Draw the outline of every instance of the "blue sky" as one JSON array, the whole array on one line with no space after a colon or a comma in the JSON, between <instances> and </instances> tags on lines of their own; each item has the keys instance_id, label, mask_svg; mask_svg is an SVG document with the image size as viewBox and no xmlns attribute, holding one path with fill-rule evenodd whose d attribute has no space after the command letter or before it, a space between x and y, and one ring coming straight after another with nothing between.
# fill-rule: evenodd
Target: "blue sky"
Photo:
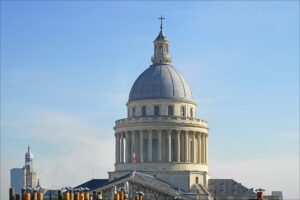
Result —
<instances>
[{"instance_id":1,"label":"blue sky","mask_svg":"<svg viewBox=\"0 0 300 200\"><path fill-rule=\"evenodd\" d=\"M42 184L46 187L74 186L93 177L106 178L106 171L113 171L114 155L114 140L113 131L114 121L126 116L126 104L131 86L138 75L150 65L150 59L153 53L153 41L159 30L159 22L158 18L162 13L166 18L164 28L166 34L171 42L170 49L174 66L182 72L189 81L198 104L197 116L209 121L210 130L209 145L209 170L212 178L233 178L250 188L264 187L269 194L272 190L282 190L286 198L299 199L299 66L299 1L228 1L192 1L188 2L172 1L125 2L117 1L46 1L42 2L30 1L1 1L1 8L1 195L1 199L6 199L9 185L9 168L20 167L24 164L24 154L29 143L35 155L35 166Z\"/></svg>"}]
</instances>

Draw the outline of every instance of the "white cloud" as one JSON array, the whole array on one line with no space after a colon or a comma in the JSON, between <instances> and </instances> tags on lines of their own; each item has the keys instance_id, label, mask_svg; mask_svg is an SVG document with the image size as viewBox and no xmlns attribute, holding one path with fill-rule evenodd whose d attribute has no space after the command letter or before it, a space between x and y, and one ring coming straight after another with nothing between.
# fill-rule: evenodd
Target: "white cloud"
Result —
<instances>
[{"instance_id":1,"label":"white cloud","mask_svg":"<svg viewBox=\"0 0 300 200\"><path fill-rule=\"evenodd\" d=\"M49 188L59 188L65 186L75 186L84 182L92 178L93 173L95 178L107 178L107 172L113 170L114 158L114 144L113 129L105 130L95 129L84 123L84 120L64 113L40 113L37 119L30 119L35 123L22 126L18 129L23 130L22 134L16 133L20 137L24 137L29 141L34 140L41 144L39 145L35 144L31 151L37 154L34 161L34 167L43 186ZM7 195L10 181L9 178L9 170L14 167L22 167L14 165L16 157L6 157L5 162L1 162L2 166L1 174L3 174L1 188L2 192L1 199L8 199ZM41 155L41 152L47 152L47 155ZM9 149L4 152L9 152Z\"/></svg>"}]
</instances>

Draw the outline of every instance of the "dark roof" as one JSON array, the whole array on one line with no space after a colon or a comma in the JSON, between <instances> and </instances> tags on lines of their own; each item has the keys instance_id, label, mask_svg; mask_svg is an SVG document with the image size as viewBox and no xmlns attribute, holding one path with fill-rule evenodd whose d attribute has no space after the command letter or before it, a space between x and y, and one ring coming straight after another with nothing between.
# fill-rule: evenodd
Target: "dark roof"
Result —
<instances>
[{"instance_id":1,"label":"dark roof","mask_svg":"<svg viewBox=\"0 0 300 200\"><path fill-rule=\"evenodd\" d=\"M243 195L254 196L254 198L256 194L253 190L253 188L248 188L243 185L232 179L209 179L208 184L208 191L213 194L218 195Z\"/></svg>"},{"instance_id":2,"label":"dark roof","mask_svg":"<svg viewBox=\"0 0 300 200\"><path fill-rule=\"evenodd\" d=\"M155 40L167 40L167 38L164 34L162 30L159 32L159 34Z\"/></svg>"},{"instance_id":3,"label":"dark roof","mask_svg":"<svg viewBox=\"0 0 300 200\"><path fill-rule=\"evenodd\" d=\"M167 64L156 64L152 65L148 68L137 78L132 87L129 96L129 101L148 99L166 99L185 100L194 102L192 91L187 81L181 73L171 65Z\"/></svg>"},{"instance_id":4,"label":"dark roof","mask_svg":"<svg viewBox=\"0 0 300 200\"><path fill-rule=\"evenodd\" d=\"M149 175L141 173L135 172L132 173L132 178L144 183L150 185L154 186L170 193L174 193L174 194L178 193L178 188L176 188L162 180L156 177Z\"/></svg>"},{"instance_id":5,"label":"dark roof","mask_svg":"<svg viewBox=\"0 0 300 200\"><path fill-rule=\"evenodd\" d=\"M150 187L154 188L158 190L163 191L167 193L177 195L181 193L185 193L187 192L180 189L174 187L170 184L156 177L138 172L131 172L129 173L124 175L120 177L113 180L109 181L105 184L94 189L97 189L101 187L107 186L119 181L121 181L124 179L125 179L137 182L147 186Z\"/></svg>"},{"instance_id":6,"label":"dark roof","mask_svg":"<svg viewBox=\"0 0 300 200\"><path fill-rule=\"evenodd\" d=\"M92 190L100 187L103 185L105 185L108 181L108 179L92 179L75 187L73 188L76 189L81 187L84 188L86 187Z\"/></svg>"},{"instance_id":7,"label":"dark roof","mask_svg":"<svg viewBox=\"0 0 300 200\"><path fill-rule=\"evenodd\" d=\"M157 177L151 175L145 174L138 172L130 172L122 176L112 180L101 186L94 189L96 190L100 189L100 190L108 188L114 185L114 184L118 184L127 181L131 181L136 182L145 186L146 187L152 188L159 191L167 193L175 196L180 197L183 199L193 199L188 196L192 194L193 193L189 193L189 192L173 186L172 183L168 183L161 179ZM209 193L203 186L199 185L198 186L198 187L200 194L205 195L209 195Z\"/></svg>"}]
</instances>

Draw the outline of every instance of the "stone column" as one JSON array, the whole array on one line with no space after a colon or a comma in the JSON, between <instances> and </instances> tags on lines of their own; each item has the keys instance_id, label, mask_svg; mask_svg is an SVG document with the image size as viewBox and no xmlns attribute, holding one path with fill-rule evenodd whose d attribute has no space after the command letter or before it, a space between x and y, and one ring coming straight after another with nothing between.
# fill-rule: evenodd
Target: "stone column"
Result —
<instances>
[{"instance_id":1,"label":"stone column","mask_svg":"<svg viewBox=\"0 0 300 200\"><path fill-rule=\"evenodd\" d=\"M140 132L139 130L140 140L140 145L139 143L140 147L140 151L139 160L142 164L143 162L143 139L144 141L143 134L143 130L141 130Z\"/></svg>"},{"instance_id":2,"label":"stone column","mask_svg":"<svg viewBox=\"0 0 300 200\"><path fill-rule=\"evenodd\" d=\"M162 157L161 142L161 138L162 130L158 130L158 161L161 162L162 161Z\"/></svg>"},{"instance_id":3,"label":"stone column","mask_svg":"<svg viewBox=\"0 0 300 200\"><path fill-rule=\"evenodd\" d=\"M115 155L116 159L116 163L119 163L120 161L120 133L116 133L115 135L116 139L116 147L115 152L116 150Z\"/></svg>"},{"instance_id":4,"label":"stone column","mask_svg":"<svg viewBox=\"0 0 300 200\"><path fill-rule=\"evenodd\" d=\"M195 137L195 132L192 132L192 150L193 152L192 153L193 163L196 163L196 158L197 160L196 156L196 152Z\"/></svg>"},{"instance_id":5,"label":"stone column","mask_svg":"<svg viewBox=\"0 0 300 200\"><path fill-rule=\"evenodd\" d=\"M148 162L152 162L152 130L148 130Z\"/></svg>"},{"instance_id":6,"label":"stone column","mask_svg":"<svg viewBox=\"0 0 300 200\"><path fill-rule=\"evenodd\" d=\"M205 162L207 165L208 161L208 136L209 135L205 134L205 150L206 148L205 155Z\"/></svg>"},{"instance_id":7,"label":"stone column","mask_svg":"<svg viewBox=\"0 0 300 200\"><path fill-rule=\"evenodd\" d=\"M203 163L204 165L205 161L205 135L203 132L201 136L202 143L202 147L201 151L202 149L201 156L202 160L201 158L201 163Z\"/></svg>"},{"instance_id":8,"label":"stone column","mask_svg":"<svg viewBox=\"0 0 300 200\"><path fill-rule=\"evenodd\" d=\"M130 136L129 132L126 132L126 142L125 157L125 162L128 163L130 162Z\"/></svg>"},{"instance_id":9,"label":"stone column","mask_svg":"<svg viewBox=\"0 0 300 200\"><path fill-rule=\"evenodd\" d=\"M124 134L122 131L121 136L121 152L120 150L121 154L120 157L120 162L123 163L124 163Z\"/></svg>"},{"instance_id":10,"label":"stone column","mask_svg":"<svg viewBox=\"0 0 300 200\"><path fill-rule=\"evenodd\" d=\"M201 158L202 160L202 155L201 157L202 151L202 146L201 133L198 133L198 152L197 150L198 154L198 163L202 163Z\"/></svg>"},{"instance_id":11,"label":"stone column","mask_svg":"<svg viewBox=\"0 0 300 200\"><path fill-rule=\"evenodd\" d=\"M135 142L135 131L132 131L131 134L131 151L130 162L132 162L133 154L134 152L136 155L136 150L135 145L136 147Z\"/></svg>"},{"instance_id":12,"label":"stone column","mask_svg":"<svg viewBox=\"0 0 300 200\"><path fill-rule=\"evenodd\" d=\"M188 138L189 140L188 131L185 131L184 135L185 133L185 162L188 162L189 161L188 157L189 158L188 148L189 144L188 146L189 143Z\"/></svg>"},{"instance_id":13,"label":"stone column","mask_svg":"<svg viewBox=\"0 0 300 200\"><path fill-rule=\"evenodd\" d=\"M172 156L171 141L171 134L172 130L168 130L168 132L166 133L168 133L167 137L169 138L167 138L168 144L168 150L167 154L168 162L171 162L172 160Z\"/></svg>"},{"instance_id":14,"label":"stone column","mask_svg":"<svg viewBox=\"0 0 300 200\"><path fill-rule=\"evenodd\" d=\"M177 141L176 148L177 152L176 150L177 154L177 160L175 161L180 162L180 131L177 130L177 137L176 141Z\"/></svg>"}]
</instances>

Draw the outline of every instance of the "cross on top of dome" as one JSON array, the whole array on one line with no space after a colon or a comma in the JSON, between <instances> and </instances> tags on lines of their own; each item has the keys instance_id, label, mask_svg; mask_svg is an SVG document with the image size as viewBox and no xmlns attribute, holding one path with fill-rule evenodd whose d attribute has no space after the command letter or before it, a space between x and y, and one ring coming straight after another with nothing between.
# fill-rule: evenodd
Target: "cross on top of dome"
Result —
<instances>
[{"instance_id":1,"label":"cross on top of dome","mask_svg":"<svg viewBox=\"0 0 300 200\"><path fill-rule=\"evenodd\" d=\"M161 32L163 28L163 24L162 21L163 23L162 19L163 20L166 18L162 17L162 14L160 18L158 18L161 22L160 27Z\"/></svg>"}]
</instances>

